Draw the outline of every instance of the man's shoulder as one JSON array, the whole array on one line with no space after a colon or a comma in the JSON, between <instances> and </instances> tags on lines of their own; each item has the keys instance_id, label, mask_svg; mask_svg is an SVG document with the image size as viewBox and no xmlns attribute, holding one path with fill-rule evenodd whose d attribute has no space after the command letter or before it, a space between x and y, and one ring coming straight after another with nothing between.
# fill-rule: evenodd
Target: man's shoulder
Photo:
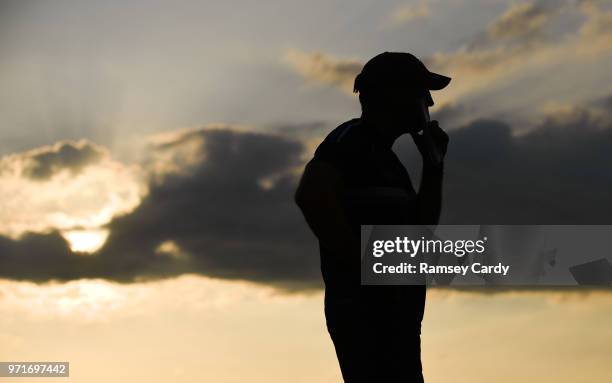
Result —
<instances>
[{"instance_id":1,"label":"man's shoulder","mask_svg":"<svg viewBox=\"0 0 612 383\"><path fill-rule=\"evenodd\" d=\"M354 118L349 120L342 123L332 130L326 137L324 141L346 144L351 143L355 141L359 138L362 128L362 123L360 118Z\"/></svg>"},{"instance_id":2,"label":"man's shoulder","mask_svg":"<svg viewBox=\"0 0 612 383\"><path fill-rule=\"evenodd\" d=\"M319 145L315 152L315 158L323 158L329 156L357 154L363 151L369 143L365 130L360 118L355 118L344 122L332 130Z\"/></svg>"}]
</instances>

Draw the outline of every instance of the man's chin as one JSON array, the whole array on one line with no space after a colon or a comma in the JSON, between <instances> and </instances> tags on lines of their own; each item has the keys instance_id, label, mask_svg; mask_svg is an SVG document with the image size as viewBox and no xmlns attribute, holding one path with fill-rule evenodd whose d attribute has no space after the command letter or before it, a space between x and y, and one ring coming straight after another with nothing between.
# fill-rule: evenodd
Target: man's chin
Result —
<instances>
[{"instance_id":1,"label":"man's chin","mask_svg":"<svg viewBox=\"0 0 612 383\"><path fill-rule=\"evenodd\" d=\"M410 126L406 131L406 133L413 134L415 134L419 133L423 131L423 127L419 126Z\"/></svg>"},{"instance_id":2,"label":"man's chin","mask_svg":"<svg viewBox=\"0 0 612 383\"><path fill-rule=\"evenodd\" d=\"M412 119L408 120L402 119L398 119L392 124L399 127L399 126L403 127L401 130L401 134L409 133L410 134L418 133L422 131L424 127L419 124L415 124L415 121Z\"/></svg>"}]
</instances>

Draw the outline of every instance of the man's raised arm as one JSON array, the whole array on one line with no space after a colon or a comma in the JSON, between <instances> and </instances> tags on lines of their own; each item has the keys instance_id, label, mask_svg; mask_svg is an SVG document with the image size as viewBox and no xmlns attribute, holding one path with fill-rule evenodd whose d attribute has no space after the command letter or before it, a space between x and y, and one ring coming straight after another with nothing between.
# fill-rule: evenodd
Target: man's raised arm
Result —
<instances>
[{"instance_id":1,"label":"man's raised arm","mask_svg":"<svg viewBox=\"0 0 612 383\"><path fill-rule=\"evenodd\" d=\"M418 195L418 208L419 220L421 224L430 225L437 225L441 214L442 194L442 190L444 167L444 158L446 154L449 138L447 134L440 128L436 120L432 120L429 124L427 134L431 134L431 138L440 156L439 162L433 162L429 159L433 157L426 152L432 149L427 146L425 136L420 136L416 134L411 134L423 158L423 167L420 185Z\"/></svg>"}]
</instances>

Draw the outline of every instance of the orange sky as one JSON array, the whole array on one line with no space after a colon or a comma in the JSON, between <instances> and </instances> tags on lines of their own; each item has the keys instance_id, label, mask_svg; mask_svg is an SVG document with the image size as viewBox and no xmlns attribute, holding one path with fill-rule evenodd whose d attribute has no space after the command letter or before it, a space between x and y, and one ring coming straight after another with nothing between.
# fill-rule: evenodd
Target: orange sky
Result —
<instances>
[{"instance_id":1,"label":"orange sky","mask_svg":"<svg viewBox=\"0 0 612 383\"><path fill-rule=\"evenodd\" d=\"M83 382L245 382L339 382L340 377L332 346L324 326L321 294L301 295L286 295L269 288L245 282L230 282L188 275L160 282L123 285L97 280L87 280L41 286L25 282L0 281L0 360L66 360L70 362L71 377L66 381ZM612 304L609 293L509 293L494 295L430 290L423 327L423 360L425 375L429 383L456 382L603 382L611 379L612 337L609 320L612 314ZM43 377L31 382L46 381Z\"/></svg>"}]
</instances>

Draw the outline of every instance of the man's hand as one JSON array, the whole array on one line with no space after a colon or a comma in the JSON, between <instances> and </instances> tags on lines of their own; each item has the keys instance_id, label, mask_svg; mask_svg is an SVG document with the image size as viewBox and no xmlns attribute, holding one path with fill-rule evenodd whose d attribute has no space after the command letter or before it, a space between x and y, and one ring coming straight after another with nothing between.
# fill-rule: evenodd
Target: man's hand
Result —
<instances>
[{"instance_id":1,"label":"man's hand","mask_svg":"<svg viewBox=\"0 0 612 383\"><path fill-rule=\"evenodd\" d=\"M417 147L423 158L424 165L430 167L440 167L442 164L448 147L449 137L439 126L438 121L433 120L428 123L428 125L420 134L415 132L410 133Z\"/></svg>"}]
</instances>

